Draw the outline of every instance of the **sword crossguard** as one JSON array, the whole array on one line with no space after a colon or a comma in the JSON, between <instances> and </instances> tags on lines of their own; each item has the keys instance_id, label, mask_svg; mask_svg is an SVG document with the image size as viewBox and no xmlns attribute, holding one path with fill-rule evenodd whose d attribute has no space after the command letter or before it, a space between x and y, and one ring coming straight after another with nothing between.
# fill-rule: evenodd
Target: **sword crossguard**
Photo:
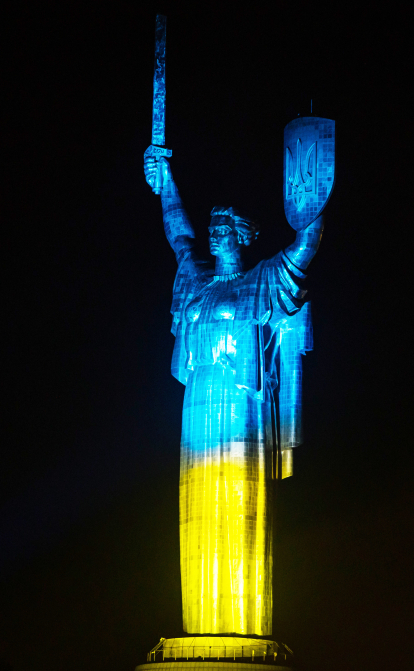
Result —
<instances>
[{"instance_id":1,"label":"sword crossguard","mask_svg":"<svg viewBox=\"0 0 414 671\"><path fill-rule=\"evenodd\" d=\"M155 158L155 161L161 157L172 157L172 150L160 146L154 145L150 145L145 152L144 156L151 156ZM151 188L156 195L160 195L162 188L163 184L162 173L162 168L159 163L153 187Z\"/></svg>"}]
</instances>

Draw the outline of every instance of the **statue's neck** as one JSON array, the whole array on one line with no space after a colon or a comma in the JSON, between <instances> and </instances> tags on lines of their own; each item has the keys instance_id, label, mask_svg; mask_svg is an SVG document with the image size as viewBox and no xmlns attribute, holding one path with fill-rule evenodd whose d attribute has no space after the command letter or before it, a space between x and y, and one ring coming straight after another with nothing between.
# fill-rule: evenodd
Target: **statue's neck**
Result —
<instances>
[{"instance_id":1,"label":"statue's neck","mask_svg":"<svg viewBox=\"0 0 414 671\"><path fill-rule=\"evenodd\" d=\"M236 273L243 271L243 263L240 255L227 258L217 257L216 260L215 271L215 275L220 276L230 275Z\"/></svg>"}]
</instances>

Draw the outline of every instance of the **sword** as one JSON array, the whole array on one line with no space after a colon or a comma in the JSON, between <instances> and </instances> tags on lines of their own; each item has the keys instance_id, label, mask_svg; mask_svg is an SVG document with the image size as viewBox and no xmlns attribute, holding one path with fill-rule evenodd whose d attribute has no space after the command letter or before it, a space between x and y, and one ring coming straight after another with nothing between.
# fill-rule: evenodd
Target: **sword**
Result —
<instances>
[{"instance_id":1,"label":"sword","mask_svg":"<svg viewBox=\"0 0 414 671\"><path fill-rule=\"evenodd\" d=\"M166 48L166 25L167 17L158 13L156 16L155 37L155 52L154 69L153 92L152 136L152 143L145 152L145 156L153 156L156 160L163 156L170 157L173 151L165 148L165 123L166 101L166 79L165 70ZM161 193L162 185L162 167L158 162L158 167L153 188L153 192L158 195Z\"/></svg>"}]
</instances>

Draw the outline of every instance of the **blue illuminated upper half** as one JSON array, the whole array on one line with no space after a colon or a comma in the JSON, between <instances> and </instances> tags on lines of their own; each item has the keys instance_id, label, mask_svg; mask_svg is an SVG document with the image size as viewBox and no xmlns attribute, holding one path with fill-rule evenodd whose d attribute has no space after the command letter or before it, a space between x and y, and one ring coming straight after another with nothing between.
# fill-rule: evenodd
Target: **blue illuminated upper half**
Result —
<instances>
[{"instance_id":1,"label":"blue illuminated upper half","mask_svg":"<svg viewBox=\"0 0 414 671\"><path fill-rule=\"evenodd\" d=\"M335 124L333 120L315 117L301 117L292 121L285 127L284 136L284 202L285 212L288 222L296 231L306 227L321 214L331 194L335 178Z\"/></svg>"}]
</instances>

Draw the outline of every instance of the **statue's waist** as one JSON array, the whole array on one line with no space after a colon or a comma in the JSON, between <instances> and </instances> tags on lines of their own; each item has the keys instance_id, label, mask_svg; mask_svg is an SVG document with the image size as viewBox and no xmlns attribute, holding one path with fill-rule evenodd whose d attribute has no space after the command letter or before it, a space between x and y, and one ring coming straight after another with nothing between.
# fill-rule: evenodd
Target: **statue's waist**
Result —
<instances>
[{"instance_id":1,"label":"statue's waist","mask_svg":"<svg viewBox=\"0 0 414 671\"><path fill-rule=\"evenodd\" d=\"M223 365L223 361L231 361L233 366L236 352L232 337L232 330L227 324L204 324L202 325L192 324L187 327L185 343L187 356L187 368L192 369L197 366L214 365L218 363Z\"/></svg>"},{"instance_id":2,"label":"statue's waist","mask_svg":"<svg viewBox=\"0 0 414 671\"><path fill-rule=\"evenodd\" d=\"M204 355L198 356L197 358L193 357L191 352L188 354L187 359L186 368L192 370L198 367L219 365L225 368L235 370L236 363L234 354L230 355L224 351L217 351Z\"/></svg>"}]
</instances>

